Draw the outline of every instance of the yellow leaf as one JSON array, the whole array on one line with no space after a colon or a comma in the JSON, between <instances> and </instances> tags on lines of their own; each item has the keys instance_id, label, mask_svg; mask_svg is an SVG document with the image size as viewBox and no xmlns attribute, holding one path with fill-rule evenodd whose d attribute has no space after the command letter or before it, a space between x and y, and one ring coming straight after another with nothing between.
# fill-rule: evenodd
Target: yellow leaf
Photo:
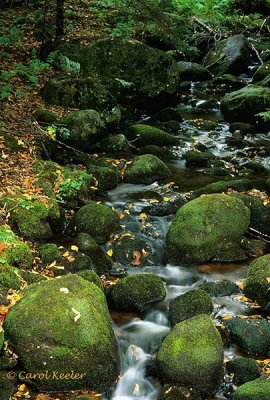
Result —
<instances>
[{"instance_id":1,"label":"yellow leaf","mask_svg":"<svg viewBox=\"0 0 270 400\"><path fill-rule=\"evenodd\" d=\"M165 202L169 202L170 200L170 198L168 197L163 197L163 201Z\"/></svg>"},{"instance_id":2,"label":"yellow leaf","mask_svg":"<svg viewBox=\"0 0 270 400\"><path fill-rule=\"evenodd\" d=\"M111 258L113 254L113 249L109 249L107 252L107 253Z\"/></svg>"},{"instance_id":3,"label":"yellow leaf","mask_svg":"<svg viewBox=\"0 0 270 400\"><path fill-rule=\"evenodd\" d=\"M96 190L98 190L98 188L94 186L91 186L90 188L95 191Z\"/></svg>"},{"instance_id":4,"label":"yellow leaf","mask_svg":"<svg viewBox=\"0 0 270 400\"><path fill-rule=\"evenodd\" d=\"M21 140L18 140L17 143L19 146L23 146L24 144L25 143Z\"/></svg>"},{"instance_id":5,"label":"yellow leaf","mask_svg":"<svg viewBox=\"0 0 270 400\"><path fill-rule=\"evenodd\" d=\"M232 318L232 316L230 315L225 315L224 317L223 315L223 320L228 320Z\"/></svg>"},{"instance_id":6,"label":"yellow leaf","mask_svg":"<svg viewBox=\"0 0 270 400\"><path fill-rule=\"evenodd\" d=\"M79 250L77 246L73 245L71 247L72 252L73 251L79 252L77 251Z\"/></svg>"},{"instance_id":7,"label":"yellow leaf","mask_svg":"<svg viewBox=\"0 0 270 400\"><path fill-rule=\"evenodd\" d=\"M139 384L136 384L134 388L133 394L136 395L139 393L140 389L140 388Z\"/></svg>"},{"instance_id":8,"label":"yellow leaf","mask_svg":"<svg viewBox=\"0 0 270 400\"><path fill-rule=\"evenodd\" d=\"M72 308L72 312L75 313L74 322L76 322L80 319L81 315L79 311L74 308Z\"/></svg>"}]
</instances>

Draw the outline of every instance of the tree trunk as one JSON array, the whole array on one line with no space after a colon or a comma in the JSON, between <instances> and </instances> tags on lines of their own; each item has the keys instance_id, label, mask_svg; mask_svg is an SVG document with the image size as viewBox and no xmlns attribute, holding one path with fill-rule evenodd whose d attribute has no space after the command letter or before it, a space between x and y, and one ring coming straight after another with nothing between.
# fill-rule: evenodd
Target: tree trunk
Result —
<instances>
[{"instance_id":1,"label":"tree trunk","mask_svg":"<svg viewBox=\"0 0 270 400\"><path fill-rule=\"evenodd\" d=\"M64 0L57 0L56 3L56 37L58 37L64 35Z\"/></svg>"}]
</instances>

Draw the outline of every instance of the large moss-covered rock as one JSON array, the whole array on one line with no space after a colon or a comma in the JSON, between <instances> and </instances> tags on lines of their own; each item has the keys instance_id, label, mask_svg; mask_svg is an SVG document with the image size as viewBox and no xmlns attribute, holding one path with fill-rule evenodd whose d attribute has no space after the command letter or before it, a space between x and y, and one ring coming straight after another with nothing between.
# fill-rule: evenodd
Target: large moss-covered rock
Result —
<instances>
[{"instance_id":1,"label":"large moss-covered rock","mask_svg":"<svg viewBox=\"0 0 270 400\"><path fill-rule=\"evenodd\" d=\"M129 149L129 144L126 137L122 134L118 134L116 135L111 135L105 138L95 145L99 151L110 153L129 152L130 148Z\"/></svg>"},{"instance_id":2,"label":"large moss-covered rock","mask_svg":"<svg viewBox=\"0 0 270 400\"><path fill-rule=\"evenodd\" d=\"M120 229L120 225L119 220L116 213L109 207L105 205L101 204L94 204L88 204L82 207L77 213L74 218L73 222L75 226L76 231L81 233L88 233L98 243L104 243L110 239L111 235L115 233Z\"/></svg>"},{"instance_id":3,"label":"large moss-covered rock","mask_svg":"<svg viewBox=\"0 0 270 400\"><path fill-rule=\"evenodd\" d=\"M180 75L180 79L183 83L183 81L195 81L193 82L211 80L212 76L210 72L203 66L199 64L185 61L180 61L177 63L179 70Z\"/></svg>"},{"instance_id":4,"label":"large moss-covered rock","mask_svg":"<svg viewBox=\"0 0 270 400\"><path fill-rule=\"evenodd\" d=\"M152 99L162 94L165 96L177 93L179 78L179 73L177 63L173 58L162 51L138 42L124 41L118 38L113 39L105 39L97 41L89 46L80 46L73 44L63 42L57 45L57 49L65 56L74 61L80 63L81 69L81 74L88 76L98 76L108 89L112 93L116 96L118 101L123 103L124 107L128 102L135 106L154 103Z\"/></svg>"},{"instance_id":5,"label":"large moss-covered rock","mask_svg":"<svg viewBox=\"0 0 270 400\"><path fill-rule=\"evenodd\" d=\"M105 129L105 123L101 116L97 111L92 109L87 110L75 111L69 113L65 118L60 121L60 123L68 127L69 133L65 139L64 137L64 141L70 144L74 147L81 150L86 151L90 149L91 145L99 141L103 138Z\"/></svg>"},{"instance_id":6,"label":"large moss-covered rock","mask_svg":"<svg viewBox=\"0 0 270 400\"><path fill-rule=\"evenodd\" d=\"M241 385L245 383L253 380L259 377L260 377L260 369L255 359L244 357L236 357L236 358L228 362L226 366L229 372L234 374L234 379L236 383Z\"/></svg>"},{"instance_id":7,"label":"large moss-covered rock","mask_svg":"<svg viewBox=\"0 0 270 400\"><path fill-rule=\"evenodd\" d=\"M214 75L230 74L235 75L239 75L244 72L248 71L248 67L250 62L250 55L249 44L247 40L243 34L239 34L227 39L225 39L216 44L215 47L209 51L205 58L203 62L204 66L210 70Z\"/></svg>"},{"instance_id":8,"label":"large moss-covered rock","mask_svg":"<svg viewBox=\"0 0 270 400\"><path fill-rule=\"evenodd\" d=\"M203 290L197 289L199 290L192 290L184 294L177 297L170 302L169 307L169 319L172 325L173 326L182 321L200 314L210 314L213 310L213 304L211 298L209 294Z\"/></svg>"},{"instance_id":9,"label":"large moss-covered rock","mask_svg":"<svg viewBox=\"0 0 270 400\"><path fill-rule=\"evenodd\" d=\"M79 251L85 254L89 257L94 268L99 274L107 272L112 268L112 263L111 258L104 253L102 249L97 243L89 234L85 233L79 233L77 236L76 241Z\"/></svg>"},{"instance_id":10,"label":"large moss-covered rock","mask_svg":"<svg viewBox=\"0 0 270 400\"><path fill-rule=\"evenodd\" d=\"M184 157L186 161L186 166L190 168L195 167L195 168L202 167L207 167L209 164L210 160L215 158L215 156L212 152L208 151L201 151L189 150L191 151L187 151Z\"/></svg>"},{"instance_id":11,"label":"large moss-covered rock","mask_svg":"<svg viewBox=\"0 0 270 400\"><path fill-rule=\"evenodd\" d=\"M103 292L95 285L75 275L70 275L62 278L39 283L29 287L22 300L13 307L5 320L5 330L7 337L19 358L25 371L36 374L48 372L52 378L35 379L33 383L41 389L48 390L68 390L80 388L87 388L102 391L108 390L112 386L118 375L117 346ZM52 379L53 373L62 374L69 374L73 371L82 376L76 380L69 376L65 379Z\"/></svg>"},{"instance_id":12,"label":"large moss-covered rock","mask_svg":"<svg viewBox=\"0 0 270 400\"><path fill-rule=\"evenodd\" d=\"M244 283L244 292L246 296L252 299L257 301L262 307L266 308L270 308L270 254L260 257L252 262L249 267L247 277Z\"/></svg>"},{"instance_id":13,"label":"large moss-covered rock","mask_svg":"<svg viewBox=\"0 0 270 400\"><path fill-rule=\"evenodd\" d=\"M136 157L132 163L127 167L124 177L125 182L130 183L136 184L143 183L143 184L152 183L157 180L168 178L171 174L171 172L164 162L154 155L150 154L146 154L141 156Z\"/></svg>"},{"instance_id":14,"label":"large moss-covered rock","mask_svg":"<svg viewBox=\"0 0 270 400\"><path fill-rule=\"evenodd\" d=\"M180 385L194 388L206 395L214 393L218 388L221 382L223 375L223 349L222 340L220 335L209 316L202 314L181 322L174 327L162 343L157 355L157 363L159 375L162 381L168 383L175 383Z\"/></svg>"},{"instance_id":15,"label":"large moss-covered rock","mask_svg":"<svg viewBox=\"0 0 270 400\"><path fill-rule=\"evenodd\" d=\"M233 199L237 201L231 201L232 198L224 194L209 194L193 200L188 203L179 209L174 220L171 225L166 238L167 252L170 262L190 264L201 263L209 261L216 257L220 259L223 249L226 250L226 258L228 258L230 249L230 245L232 246L230 258L236 260L239 255L240 243L241 239L248 227L250 219L250 214L248 209L241 200Z\"/></svg>"},{"instance_id":16,"label":"large moss-covered rock","mask_svg":"<svg viewBox=\"0 0 270 400\"><path fill-rule=\"evenodd\" d=\"M89 173L91 173L96 180L98 185L98 188L102 190L111 190L115 188L118 184L118 171L113 168L111 168L107 166L100 166L88 164L88 168L87 169Z\"/></svg>"},{"instance_id":17,"label":"large moss-covered rock","mask_svg":"<svg viewBox=\"0 0 270 400\"><path fill-rule=\"evenodd\" d=\"M235 317L225 322L230 332L230 338L232 343L237 345L243 352L249 355L255 356L257 355L270 356L270 324L268 320L262 318L244 319L237 317Z\"/></svg>"},{"instance_id":18,"label":"large moss-covered rock","mask_svg":"<svg viewBox=\"0 0 270 400\"><path fill-rule=\"evenodd\" d=\"M270 88L253 85L250 85L241 89L227 94L221 101L221 110L227 122L244 122L252 124L258 126L265 127L261 117L256 114L267 111L270 107Z\"/></svg>"},{"instance_id":19,"label":"large moss-covered rock","mask_svg":"<svg viewBox=\"0 0 270 400\"><path fill-rule=\"evenodd\" d=\"M267 376L265 376L260 378L246 383L239 387L236 391L233 397L233 400L268 400L270 397L270 381Z\"/></svg>"},{"instance_id":20,"label":"large moss-covered rock","mask_svg":"<svg viewBox=\"0 0 270 400\"><path fill-rule=\"evenodd\" d=\"M141 124L137 124L132 126L128 129L127 134L128 139L132 140L138 146L154 145L159 146L173 146L179 143L177 138L166 132L158 128L148 125Z\"/></svg>"},{"instance_id":21,"label":"large moss-covered rock","mask_svg":"<svg viewBox=\"0 0 270 400\"><path fill-rule=\"evenodd\" d=\"M27 239L37 240L41 240L50 239L52 236L52 231L49 223L50 219L61 216L55 214L54 205L49 204L45 204L44 202L37 200L25 196L15 197L6 197L0 200L0 205L5 205L7 210L10 212L10 218L17 226L21 235Z\"/></svg>"},{"instance_id":22,"label":"large moss-covered rock","mask_svg":"<svg viewBox=\"0 0 270 400\"><path fill-rule=\"evenodd\" d=\"M2 250L0 256L0 265L9 265L25 269L31 268L33 261L33 256L30 248L27 243L20 241L12 231L8 225L0 226L0 241L2 246Z\"/></svg>"},{"instance_id":23,"label":"large moss-covered rock","mask_svg":"<svg viewBox=\"0 0 270 400\"><path fill-rule=\"evenodd\" d=\"M166 294L164 283L161 278L153 274L149 273L142 274L130 275L120 280L113 288L110 295L113 304L116 309L120 311L142 311L148 304L162 300Z\"/></svg>"},{"instance_id":24,"label":"large moss-covered rock","mask_svg":"<svg viewBox=\"0 0 270 400\"><path fill-rule=\"evenodd\" d=\"M247 179L238 179L236 180L224 181L220 181L212 183L195 190L193 193L192 197L198 197L204 194L222 193L225 192L225 193L231 189L235 190L240 192L252 189L253 185L251 181Z\"/></svg>"}]
</instances>

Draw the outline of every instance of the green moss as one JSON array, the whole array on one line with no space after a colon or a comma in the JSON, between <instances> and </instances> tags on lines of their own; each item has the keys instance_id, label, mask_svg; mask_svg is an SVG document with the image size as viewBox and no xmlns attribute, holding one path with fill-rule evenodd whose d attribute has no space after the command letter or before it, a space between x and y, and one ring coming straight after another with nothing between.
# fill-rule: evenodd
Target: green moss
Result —
<instances>
[{"instance_id":1,"label":"green moss","mask_svg":"<svg viewBox=\"0 0 270 400\"><path fill-rule=\"evenodd\" d=\"M208 151L202 151L204 152L191 150L185 154L186 166L189 167L207 167L211 159L215 158L214 154Z\"/></svg>"},{"instance_id":2,"label":"green moss","mask_svg":"<svg viewBox=\"0 0 270 400\"><path fill-rule=\"evenodd\" d=\"M75 275L70 275L58 279L41 282L30 286L25 293L23 299L13 307L5 320L5 331L9 341L18 355L26 371L34 373L49 371L57 371L61 373L68 373L72 371L83 374L83 378L79 380L72 379L62 380L51 379L35 380L34 384L41 390L74 390L83 387L100 391L107 391L118 377L117 347L104 295L97 286Z\"/></svg>"},{"instance_id":3,"label":"green moss","mask_svg":"<svg viewBox=\"0 0 270 400\"><path fill-rule=\"evenodd\" d=\"M178 139L166 132L158 128L151 126L142 124L138 124L132 126L128 129L127 134L128 139L132 140L138 146L152 145L161 146L174 146L179 143Z\"/></svg>"},{"instance_id":4,"label":"green moss","mask_svg":"<svg viewBox=\"0 0 270 400\"><path fill-rule=\"evenodd\" d=\"M41 109L42 108L37 108L34 112L34 117L37 121L48 124L52 124L56 122L57 119L57 115L47 110Z\"/></svg>"},{"instance_id":5,"label":"green moss","mask_svg":"<svg viewBox=\"0 0 270 400\"><path fill-rule=\"evenodd\" d=\"M258 68L253 76L253 83L255 83L261 81L265 78L270 74L270 63L268 62L266 63L265 63Z\"/></svg>"},{"instance_id":6,"label":"green moss","mask_svg":"<svg viewBox=\"0 0 270 400\"><path fill-rule=\"evenodd\" d=\"M27 244L19 240L16 236L12 231L9 226L5 225L0 227L0 242L4 244L6 248L1 252L0 257L0 264L5 265L9 265L20 268L26 269L31 268L33 261L33 256L31 250Z\"/></svg>"},{"instance_id":7,"label":"green moss","mask_svg":"<svg viewBox=\"0 0 270 400\"><path fill-rule=\"evenodd\" d=\"M125 237L116 241L113 245L113 254L112 256L113 260L125 266L131 265L134 260L134 252L138 252L141 254L140 265L142 268L143 266L156 265L158 262L158 258L154 250L151 245L142 240L138 238L132 237Z\"/></svg>"},{"instance_id":8,"label":"green moss","mask_svg":"<svg viewBox=\"0 0 270 400\"><path fill-rule=\"evenodd\" d=\"M98 182L98 188L102 190L111 190L115 188L118 184L118 176L117 172L113 169L109 167L101 166L89 165L88 168L88 172L90 172L95 178Z\"/></svg>"},{"instance_id":9,"label":"green moss","mask_svg":"<svg viewBox=\"0 0 270 400\"><path fill-rule=\"evenodd\" d=\"M168 232L166 241L168 258L172 262L190 264L201 263L212 260L215 256L219 255L223 248L228 250L228 244L240 245L241 239L248 227L250 215L248 208L239 200L235 201L231 201L232 197L222 194L211 194L205 195L191 201L179 209L175 219L172 223Z\"/></svg>"},{"instance_id":10,"label":"green moss","mask_svg":"<svg viewBox=\"0 0 270 400\"><path fill-rule=\"evenodd\" d=\"M229 372L234 374L234 379L236 383L241 385L245 383L253 380L259 377L260 375L260 370L256 360L255 360L251 358L241 357L237 357L233 360L228 362L227 364L227 368Z\"/></svg>"},{"instance_id":11,"label":"green moss","mask_svg":"<svg viewBox=\"0 0 270 400\"><path fill-rule=\"evenodd\" d=\"M269 280L270 274L270 255L267 255L260 257L252 262L249 267L247 277L244 283L244 292L247 297L257 301L262 307L266 308L270 308L270 284Z\"/></svg>"},{"instance_id":12,"label":"green moss","mask_svg":"<svg viewBox=\"0 0 270 400\"><path fill-rule=\"evenodd\" d=\"M0 293L6 294L9 289L18 290L19 290L21 285L21 281L17 271L15 268L7 266L0 266Z\"/></svg>"},{"instance_id":13,"label":"green moss","mask_svg":"<svg viewBox=\"0 0 270 400\"><path fill-rule=\"evenodd\" d=\"M184 294L177 297L170 302L169 309L169 319L172 325L173 326L182 321L186 319L194 317L195 315L204 314L211 314L213 310L213 304L211 298L209 294L203 290L197 289L199 290L192 290Z\"/></svg>"},{"instance_id":14,"label":"green moss","mask_svg":"<svg viewBox=\"0 0 270 400\"><path fill-rule=\"evenodd\" d=\"M270 396L270 382L267 376L254 380L246 383L238 388L233 397L233 400L268 400Z\"/></svg>"},{"instance_id":15,"label":"green moss","mask_svg":"<svg viewBox=\"0 0 270 400\"><path fill-rule=\"evenodd\" d=\"M0 327L0 351L1 351L4 344L4 329L3 331L2 327Z\"/></svg>"},{"instance_id":16,"label":"green moss","mask_svg":"<svg viewBox=\"0 0 270 400\"><path fill-rule=\"evenodd\" d=\"M140 154L151 154L156 156L162 160L165 161L167 161L175 159L176 157L173 152L169 149L166 149L158 146L152 145L147 145L140 148Z\"/></svg>"},{"instance_id":17,"label":"green moss","mask_svg":"<svg viewBox=\"0 0 270 400\"><path fill-rule=\"evenodd\" d=\"M59 259L60 255L57 245L52 243L48 243L46 244L41 246L39 250L40 255L43 262L46 263L51 263L54 261Z\"/></svg>"},{"instance_id":18,"label":"green moss","mask_svg":"<svg viewBox=\"0 0 270 400\"><path fill-rule=\"evenodd\" d=\"M182 82L187 81L191 81L195 82L202 81L211 80L212 76L210 72L204 67L200 64L189 62L183 61L181 61L177 63L179 70L180 75L180 79Z\"/></svg>"},{"instance_id":19,"label":"green moss","mask_svg":"<svg viewBox=\"0 0 270 400\"><path fill-rule=\"evenodd\" d=\"M159 158L155 156L150 154L146 154L138 157L128 166L125 173L124 180L129 183L137 184L142 183L146 184L148 183L152 183L157 180L168 178L171 174L171 172L164 162L159 159Z\"/></svg>"},{"instance_id":20,"label":"green moss","mask_svg":"<svg viewBox=\"0 0 270 400\"><path fill-rule=\"evenodd\" d=\"M155 302L162 300L165 297L166 293L164 285L162 279L157 276L153 274L142 274L130 275L120 280L115 286L112 290L111 294L111 298L114 305L117 310L124 311L142 311L147 304Z\"/></svg>"},{"instance_id":21,"label":"green moss","mask_svg":"<svg viewBox=\"0 0 270 400\"><path fill-rule=\"evenodd\" d=\"M101 289L103 290L103 286L101 281L98 275L93 271L90 271L86 270L78 273L77 275L86 280L93 283Z\"/></svg>"},{"instance_id":22,"label":"green moss","mask_svg":"<svg viewBox=\"0 0 270 400\"><path fill-rule=\"evenodd\" d=\"M162 343L157 355L157 363L159 376L163 382L178 384L185 387L191 387L206 395L210 395L218 389L223 376L223 346L221 337L214 325L210 317L202 314L181 322L174 327Z\"/></svg>"},{"instance_id":23,"label":"green moss","mask_svg":"<svg viewBox=\"0 0 270 400\"><path fill-rule=\"evenodd\" d=\"M20 271L20 275L24 281L25 280L27 283L28 284L32 284L37 283L42 281L47 280L47 278L37 273L34 273L26 271Z\"/></svg>"},{"instance_id":24,"label":"green moss","mask_svg":"<svg viewBox=\"0 0 270 400\"><path fill-rule=\"evenodd\" d=\"M243 191L249 190L253 188L252 182L247 179L238 179L240 180L221 181L212 183L196 190L194 191L193 195L194 197L198 197L202 195L203 194L207 194L220 193L227 192L230 188L240 192Z\"/></svg>"},{"instance_id":25,"label":"green moss","mask_svg":"<svg viewBox=\"0 0 270 400\"><path fill-rule=\"evenodd\" d=\"M120 225L119 220L116 213L109 207L105 205L101 204L89 204L82 207L77 213L74 218L74 223L78 232L87 233L95 239L97 243L104 243L109 240L110 236L115 233L120 229Z\"/></svg>"},{"instance_id":26,"label":"green moss","mask_svg":"<svg viewBox=\"0 0 270 400\"><path fill-rule=\"evenodd\" d=\"M119 134L115 135L112 135L107 137L100 142L98 144L98 149L105 152L110 153L127 152L131 149L129 149L129 144L126 138L123 134Z\"/></svg>"},{"instance_id":27,"label":"green moss","mask_svg":"<svg viewBox=\"0 0 270 400\"><path fill-rule=\"evenodd\" d=\"M226 280L222 280L218 281L210 281L202 283L199 287L202 290L207 292L210 296L217 297L230 296L234 294L238 294L239 293L239 289L237 285L233 282Z\"/></svg>"}]
</instances>

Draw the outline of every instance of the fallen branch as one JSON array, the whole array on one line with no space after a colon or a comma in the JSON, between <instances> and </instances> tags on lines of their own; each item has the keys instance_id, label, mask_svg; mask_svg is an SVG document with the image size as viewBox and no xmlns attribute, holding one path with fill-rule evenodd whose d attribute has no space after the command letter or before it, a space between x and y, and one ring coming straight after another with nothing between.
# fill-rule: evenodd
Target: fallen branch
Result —
<instances>
[{"instance_id":1,"label":"fallen branch","mask_svg":"<svg viewBox=\"0 0 270 400\"><path fill-rule=\"evenodd\" d=\"M263 65L263 61L262 58L261 58L259 53L253 44L250 40L249 38L248 40L249 44L253 53L255 54L257 58L261 65L262 63Z\"/></svg>"},{"instance_id":2,"label":"fallen branch","mask_svg":"<svg viewBox=\"0 0 270 400\"><path fill-rule=\"evenodd\" d=\"M258 231L253 228L249 227L248 230L248 232L250 235L267 243L270 243L270 236L261 232Z\"/></svg>"},{"instance_id":3,"label":"fallen branch","mask_svg":"<svg viewBox=\"0 0 270 400\"><path fill-rule=\"evenodd\" d=\"M200 26L205 30L211 34L214 35L218 34L217 33L214 29L207 25L199 19L196 17L192 17L192 21L194 22Z\"/></svg>"}]
</instances>

